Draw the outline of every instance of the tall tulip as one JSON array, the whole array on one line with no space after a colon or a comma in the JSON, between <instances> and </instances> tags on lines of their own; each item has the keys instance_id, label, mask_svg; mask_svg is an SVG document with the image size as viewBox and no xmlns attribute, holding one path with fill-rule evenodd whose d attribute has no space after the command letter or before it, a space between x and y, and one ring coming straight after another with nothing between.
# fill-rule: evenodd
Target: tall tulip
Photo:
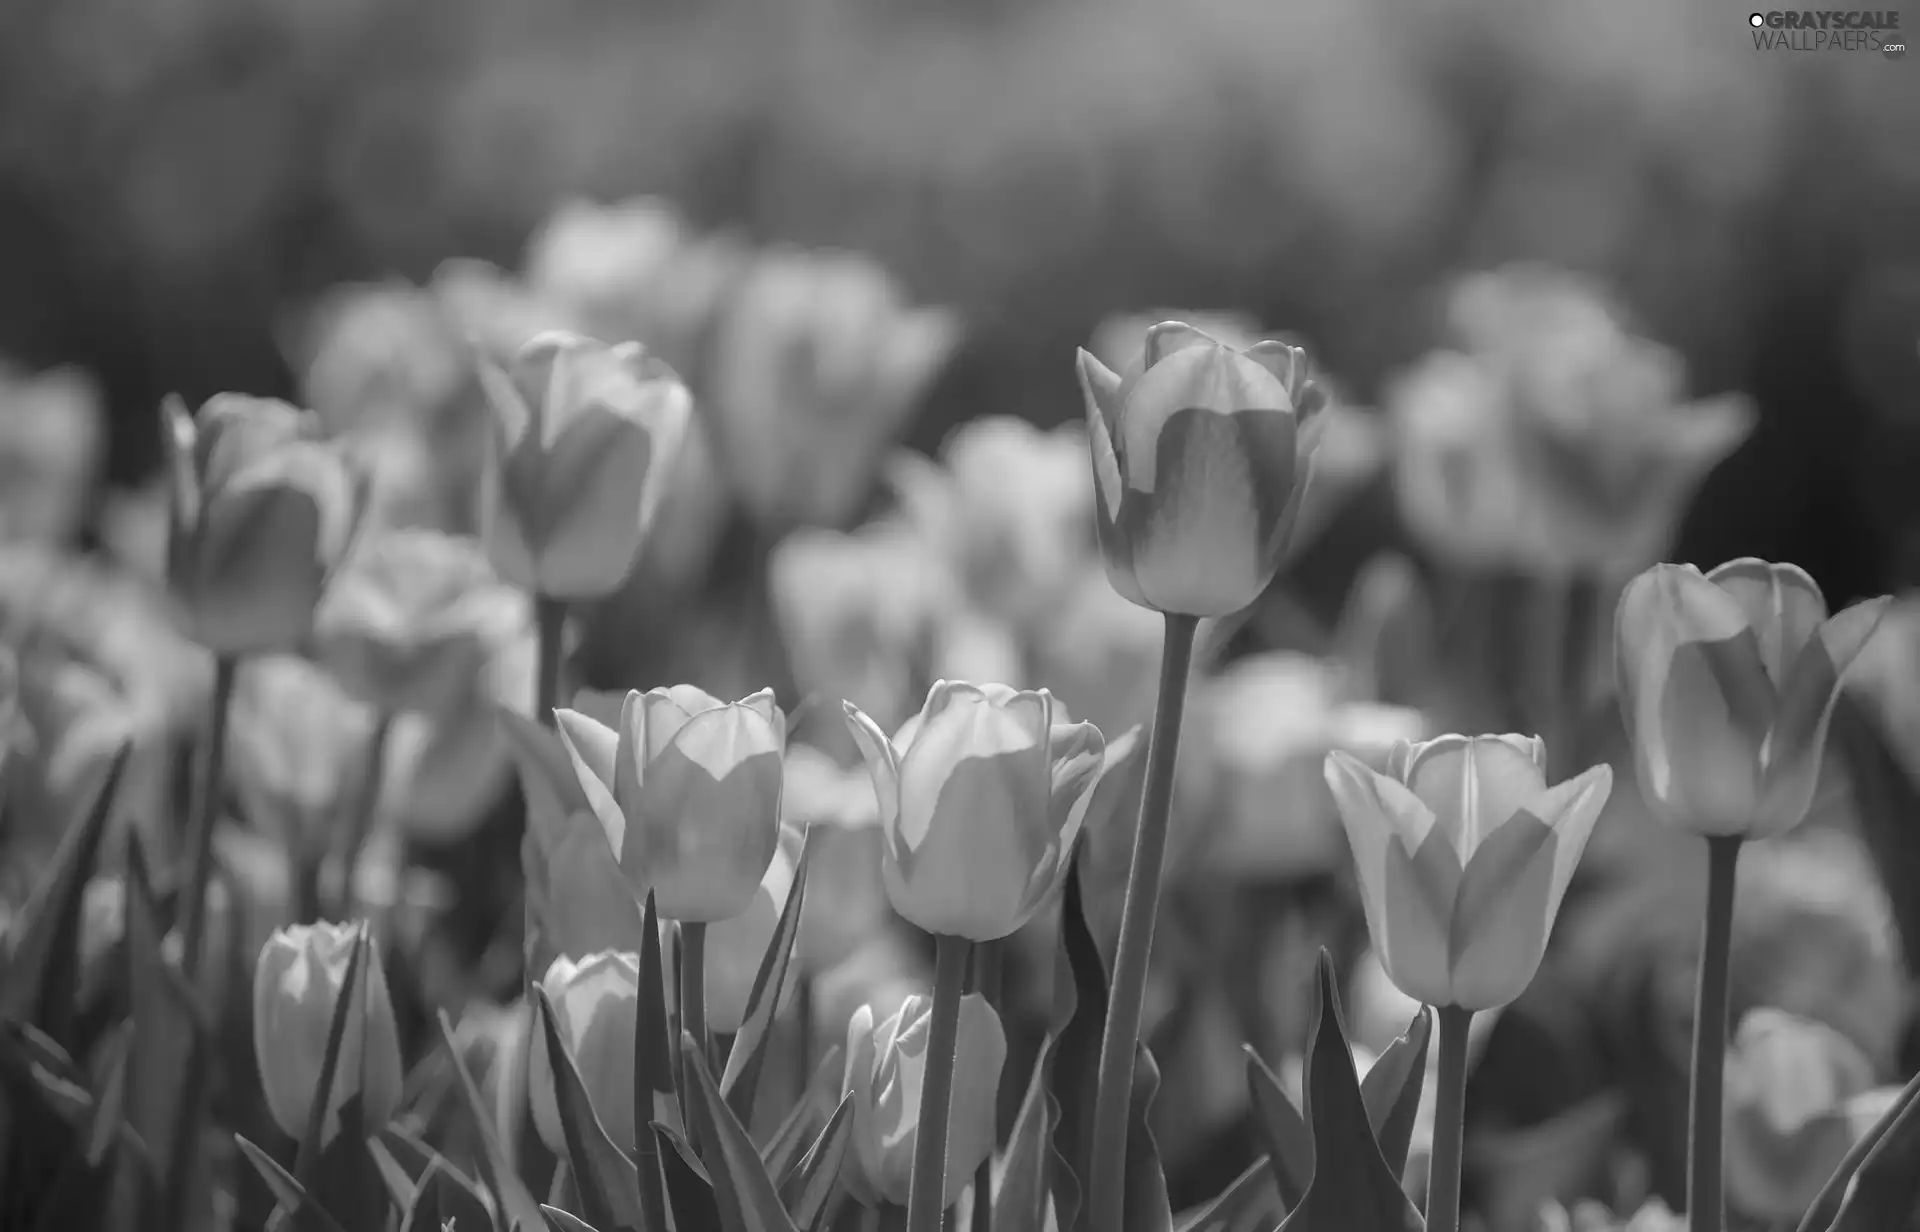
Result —
<instances>
[{"instance_id":1,"label":"tall tulip","mask_svg":"<svg viewBox=\"0 0 1920 1232\"><path fill-rule=\"evenodd\" d=\"M634 342L613 346L573 334L547 333L528 341L505 372L483 359L482 376L493 410L500 455L488 548L504 579L535 594L572 601L603 598L617 590L630 572L663 493L691 418L691 398L678 376Z\"/></svg>"},{"instance_id":2,"label":"tall tulip","mask_svg":"<svg viewBox=\"0 0 1920 1232\"><path fill-rule=\"evenodd\" d=\"M927 996L911 995L892 1016L876 1026L872 1007L863 1005L848 1023L845 1088L852 1097L853 1143L843 1176L851 1193L869 1207L882 1200L898 1205L908 1203L918 1142L924 1084L929 1066L933 1007ZM939 1207L950 1207L982 1162L991 1156L995 1139L995 1097L1006 1055L1006 1038L997 1014L982 996L970 993L960 1000L955 1050L968 1081L949 1104L945 1180Z\"/></svg>"},{"instance_id":3,"label":"tall tulip","mask_svg":"<svg viewBox=\"0 0 1920 1232\"><path fill-rule=\"evenodd\" d=\"M254 981L254 1040L263 1091L272 1117L284 1132L297 1139L304 1137L320 1078L332 1021L360 931L357 925L321 923L278 929L260 951ZM339 1133L341 1108L351 1099L359 1098L362 1122L369 1131L384 1125L398 1109L402 1087L401 1059L393 1007L377 952L369 945L350 1005L322 1127L322 1143Z\"/></svg>"},{"instance_id":4,"label":"tall tulip","mask_svg":"<svg viewBox=\"0 0 1920 1232\"><path fill-rule=\"evenodd\" d=\"M1623 716L1632 739L1638 782L1651 810L1664 821L1708 836L1770 837L1786 832L1804 820L1813 800L1825 738L1844 675L1875 632L1891 600L1883 597L1856 604L1831 617L1818 585L1797 566L1742 557L1703 574L1691 565L1658 564L1632 580L1621 597L1616 626L1616 660Z\"/></svg>"},{"instance_id":5,"label":"tall tulip","mask_svg":"<svg viewBox=\"0 0 1920 1232\"><path fill-rule=\"evenodd\" d=\"M1003 685L940 681L933 686L920 713L892 740L858 708L846 706L850 724L873 781L883 831L882 872L890 902L905 919L932 933L985 942L1007 936L1025 924L1061 884L1102 763L1104 739L1090 723L1055 723L1056 704L1048 691L1018 691Z\"/></svg>"},{"instance_id":6,"label":"tall tulip","mask_svg":"<svg viewBox=\"0 0 1920 1232\"><path fill-rule=\"evenodd\" d=\"M1306 483L1319 430L1306 396L1311 387L1305 351L1278 341L1261 342L1243 351L1224 344L1190 325L1170 321L1149 328L1142 362L1123 378L1084 350L1079 357L1097 493L1096 524L1111 583L1127 599L1160 612L1221 617L1248 606L1265 590L1278 568Z\"/></svg>"},{"instance_id":7,"label":"tall tulip","mask_svg":"<svg viewBox=\"0 0 1920 1232\"><path fill-rule=\"evenodd\" d=\"M553 1007L559 1034L569 1050L597 1117L614 1143L630 1155L635 1149L634 1070L640 972L638 957L630 952L598 952L577 961L564 956L555 959L540 983ZM536 1024L528 1077L533 1120L544 1143L564 1159L568 1150L555 1089L555 1070L543 1029Z\"/></svg>"}]
</instances>

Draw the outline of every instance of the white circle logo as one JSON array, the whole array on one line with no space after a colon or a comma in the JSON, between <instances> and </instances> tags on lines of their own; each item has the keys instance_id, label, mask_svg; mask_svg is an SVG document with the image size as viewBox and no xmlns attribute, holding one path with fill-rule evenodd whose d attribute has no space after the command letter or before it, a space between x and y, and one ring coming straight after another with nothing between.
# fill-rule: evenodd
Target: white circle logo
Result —
<instances>
[{"instance_id":1,"label":"white circle logo","mask_svg":"<svg viewBox=\"0 0 1920 1232\"><path fill-rule=\"evenodd\" d=\"M1763 14L1757 12L1750 14L1749 21L1750 26L1757 28L1762 27L1765 23L1765 18Z\"/></svg>"}]
</instances>

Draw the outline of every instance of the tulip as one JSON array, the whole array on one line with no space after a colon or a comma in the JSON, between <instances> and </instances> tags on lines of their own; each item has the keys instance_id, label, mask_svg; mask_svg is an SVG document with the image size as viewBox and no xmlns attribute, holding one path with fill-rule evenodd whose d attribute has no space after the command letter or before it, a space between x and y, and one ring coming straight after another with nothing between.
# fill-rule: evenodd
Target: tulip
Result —
<instances>
[{"instance_id":1,"label":"tulip","mask_svg":"<svg viewBox=\"0 0 1920 1232\"><path fill-rule=\"evenodd\" d=\"M339 453L318 442L318 420L285 403L233 394L215 396L192 417L178 398L169 398L162 406L163 436L171 472L167 580L194 639L224 657L296 648L308 635L331 567L345 546L354 515L355 489Z\"/></svg>"},{"instance_id":2,"label":"tulip","mask_svg":"<svg viewBox=\"0 0 1920 1232\"><path fill-rule=\"evenodd\" d=\"M401 425L424 426L459 402L470 377L461 339L436 296L398 279L377 283L343 285L324 294L310 315L302 389L312 408L334 436L364 427L377 430Z\"/></svg>"},{"instance_id":3,"label":"tulip","mask_svg":"<svg viewBox=\"0 0 1920 1232\"><path fill-rule=\"evenodd\" d=\"M1105 740L1090 723L1055 722L1056 704L1048 691L1016 691L1006 686L940 681L933 686L919 715L891 741L871 719L850 704L845 709L873 782L883 833L882 873L888 898L899 915L930 933L987 941L1007 936L1025 924L1061 885L1102 764Z\"/></svg>"},{"instance_id":4,"label":"tulip","mask_svg":"<svg viewBox=\"0 0 1920 1232\"><path fill-rule=\"evenodd\" d=\"M631 570L683 442L692 412L691 396L675 374L636 343L611 346L577 335L547 332L529 341L505 372L483 359L481 373L493 411L500 457L489 547L503 578L536 594L573 601L603 598L617 590Z\"/></svg>"},{"instance_id":5,"label":"tulip","mask_svg":"<svg viewBox=\"0 0 1920 1232\"><path fill-rule=\"evenodd\" d=\"M92 379L78 369L63 368L32 375L0 360L0 473L6 477L0 488L0 541L68 547L84 522L102 461L105 429L100 390Z\"/></svg>"},{"instance_id":6,"label":"tulip","mask_svg":"<svg viewBox=\"0 0 1920 1232\"><path fill-rule=\"evenodd\" d=\"M1354 854L1372 943L1394 984L1425 1004L1476 1011L1502 1006L1516 999L1534 977L1562 897L1611 788L1611 768L1600 765L1550 789L1545 782L1546 750L1540 739L1513 735L1468 737L1449 734L1424 743L1395 745L1383 775L1343 751L1329 753L1325 771Z\"/></svg>"},{"instance_id":7,"label":"tulip","mask_svg":"<svg viewBox=\"0 0 1920 1232\"><path fill-rule=\"evenodd\" d=\"M613 1143L629 1155L635 1152L634 1091L635 1036L638 1016L640 967L635 953L599 952L577 962L565 956L555 959L540 984L553 1008L558 1034L568 1049L594 1112ZM544 1028L536 1019L529 1069L529 1093L535 1127L548 1148L564 1158L569 1154L557 1100L555 1071Z\"/></svg>"},{"instance_id":8,"label":"tulip","mask_svg":"<svg viewBox=\"0 0 1920 1232\"><path fill-rule=\"evenodd\" d=\"M369 707L347 694L328 672L307 660L286 654L251 658L239 671L227 737L232 776L250 819L270 821L274 829L297 844L328 841L332 823L346 800L363 786L377 720Z\"/></svg>"},{"instance_id":9,"label":"tulip","mask_svg":"<svg viewBox=\"0 0 1920 1232\"><path fill-rule=\"evenodd\" d=\"M919 1125L921 1093L927 1067L932 1001L916 994L876 1028L873 1007L863 1005L848 1023L845 1088L853 1100L853 1146L844 1176L851 1194L870 1207L882 1200L898 1205L907 1204ZM994 1148L996 1098L1007 1045L998 1015L980 994L968 994L961 999L954 1069L966 1079L954 1089L949 1109L943 1208L952 1205Z\"/></svg>"},{"instance_id":10,"label":"tulip","mask_svg":"<svg viewBox=\"0 0 1920 1232\"><path fill-rule=\"evenodd\" d=\"M1890 601L1885 597L1862 602L1831 617L1819 588L1799 567L1742 557L1704 574L1692 566L1660 564L1634 578L1621 597L1616 625L1616 661L1623 716L1633 745L1638 782L1651 810L1664 821L1704 835L1755 838L1781 835L1804 820L1813 800L1825 739L1843 677L1875 632Z\"/></svg>"},{"instance_id":11,"label":"tulip","mask_svg":"<svg viewBox=\"0 0 1920 1232\"><path fill-rule=\"evenodd\" d=\"M690 685L626 694L616 730L575 709L558 709L556 719L580 783L636 896L654 891L659 915L687 923L712 923L738 915L750 906L777 848L786 722L769 689L727 704Z\"/></svg>"},{"instance_id":12,"label":"tulip","mask_svg":"<svg viewBox=\"0 0 1920 1232\"><path fill-rule=\"evenodd\" d=\"M840 527L852 518L869 492L883 450L959 341L958 321L945 309L908 307L894 278L864 255L779 249L765 251L747 268L716 324L711 392L721 456L729 465L738 493L762 524L775 529L801 525Z\"/></svg>"},{"instance_id":13,"label":"tulip","mask_svg":"<svg viewBox=\"0 0 1920 1232\"><path fill-rule=\"evenodd\" d=\"M1143 360L1123 378L1083 350L1078 358L1097 490L1096 523L1110 581L1129 600L1157 611L1196 616L1225 616L1256 600L1276 573L1306 484L1319 428L1305 397L1311 390L1304 351L1273 340L1239 351L1186 324L1167 322L1148 329Z\"/></svg>"},{"instance_id":14,"label":"tulip","mask_svg":"<svg viewBox=\"0 0 1920 1232\"><path fill-rule=\"evenodd\" d=\"M299 1140L305 1135L324 1062L331 1025L360 927L325 923L277 929L260 951L254 982L254 1042L263 1090L273 1119L285 1133ZM387 1124L398 1108L402 1091L401 1057L393 1008L377 951L369 944L364 953L358 986L353 990L321 1133L323 1144L339 1131L341 1110L350 1099L359 1099L361 1123L369 1132Z\"/></svg>"},{"instance_id":15,"label":"tulip","mask_svg":"<svg viewBox=\"0 0 1920 1232\"><path fill-rule=\"evenodd\" d=\"M1159 322L1174 320L1185 322L1228 345L1244 350L1263 340L1263 333L1257 321L1243 313L1223 310L1194 310L1175 308L1163 308L1158 310L1115 314L1105 319L1095 329L1086 348L1107 367L1122 373L1141 359L1143 339L1150 328Z\"/></svg>"},{"instance_id":16,"label":"tulip","mask_svg":"<svg viewBox=\"0 0 1920 1232\"><path fill-rule=\"evenodd\" d=\"M319 609L315 632L318 654L350 690L381 710L442 713L459 704L474 678L486 670L498 647L531 622L526 597L499 582L476 541L423 529L385 531L364 541L341 568Z\"/></svg>"}]
</instances>

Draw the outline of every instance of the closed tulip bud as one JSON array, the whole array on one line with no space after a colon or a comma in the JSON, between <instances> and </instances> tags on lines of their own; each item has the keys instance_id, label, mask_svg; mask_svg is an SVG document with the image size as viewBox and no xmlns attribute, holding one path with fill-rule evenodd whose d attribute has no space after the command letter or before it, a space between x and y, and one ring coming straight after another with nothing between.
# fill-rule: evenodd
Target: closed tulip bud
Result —
<instances>
[{"instance_id":1,"label":"closed tulip bud","mask_svg":"<svg viewBox=\"0 0 1920 1232\"><path fill-rule=\"evenodd\" d=\"M664 492L691 418L691 396L676 374L633 342L612 346L570 333L545 333L529 341L505 372L484 360L481 371L492 406L500 455L488 547L504 579L534 593L570 600L600 599L616 591L630 572Z\"/></svg>"},{"instance_id":2,"label":"closed tulip bud","mask_svg":"<svg viewBox=\"0 0 1920 1232\"><path fill-rule=\"evenodd\" d=\"M888 897L897 913L928 932L986 941L1008 936L1027 922L1060 886L1102 765L1106 742L1092 724L1056 722L1056 702L1046 690L1020 692L1003 685L938 681L921 710L891 741L869 717L848 704L848 719L873 781L883 832L882 873Z\"/></svg>"},{"instance_id":3,"label":"closed tulip bud","mask_svg":"<svg viewBox=\"0 0 1920 1232\"><path fill-rule=\"evenodd\" d=\"M931 1025L932 999L916 994L876 1028L872 1007L858 1009L848 1024L845 1088L853 1100L853 1144L843 1176L852 1195L870 1207L882 1200L901 1206L908 1202ZM1006 1054L1006 1040L997 1014L980 994L966 994L960 1003L954 1070L965 1079L955 1084L950 1102L943 1207L952 1205L994 1147L996 1098Z\"/></svg>"},{"instance_id":4,"label":"closed tulip bud","mask_svg":"<svg viewBox=\"0 0 1920 1232\"><path fill-rule=\"evenodd\" d=\"M635 1039L638 1010L640 970L636 954L602 951L577 962L564 956L554 960L540 984L552 1005L559 1036L567 1046L594 1111L614 1144L630 1155L636 1150L633 1108ZM536 1021L529 1065L530 1102L536 1128L547 1147L564 1158L569 1153L557 1102L555 1070L543 1027Z\"/></svg>"},{"instance_id":5,"label":"closed tulip bud","mask_svg":"<svg viewBox=\"0 0 1920 1232\"><path fill-rule=\"evenodd\" d=\"M1096 524L1110 582L1127 599L1159 612L1224 617L1258 599L1277 571L1307 481L1319 420L1302 406L1310 388L1304 351L1270 340L1239 351L1186 324L1168 322L1149 328L1142 362L1123 378L1083 350L1079 358L1097 493Z\"/></svg>"},{"instance_id":6,"label":"closed tulip bud","mask_svg":"<svg viewBox=\"0 0 1920 1232\"><path fill-rule=\"evenodd\" d=\"M177 397L162 403L163 439L171 473L167 581L192 636L214 653L229 656L296 648L309 633L331 566L345 547L354 516L356 489L340 453L319 441L318 421L308 413L274 400L225 394L214 397L193 417Z\"/></svg>"},{"instance_id":7,"label":"closed tulip bud","mask_svg":"<svg viewBox=\"0 0 1920 1232\"><path fill-rule=\"evenodd\" d=\"M530 622L526 596L499 582L475 540L423 529L385 531L364 541L337 573L316 618L317 654L353 693L382 710L441 713L462 702L474 679L487 670L497 647Z\"/></svg>"},{"instance_id":8,"label":"closed tulip bud","mask_svg":"<svg viewBox=\"0 0 1920 1232\"><path fill-rule=\"evenodd\" d=\"M299 1140L306 1131L323 1066L333 1017L344 986L359 926L323 923L278 929L260 951L254 982L254 1042L263 1091L274 1120L285 1133ZM393 1007L376 949L368 945L349 1007L322 1129L323 1143L339 1132L341 1108L351 1099L359 1099L361 1122L370 1132L386 1124L398 1108L402 1090L401 1058Z\"/></svg>"},{"instance_id":9,"label":"closed tulip bud","mask_svg":"<svg viewBox=\"0 0 1920 1232\"><path fill-rule=\"evenodd\" d=\"M722 702L691 685L627 693L615 730L574 709L555 712L580 785L604 828L621 869L640 898L652 889L660 916L685 922L717 922L742 913L751 904L778 844L786 721L768 689L733 703Z\"/></svg>"},{"instance_id":10,"label":"closed tulip bud","mask_svg":"<svg viewBox=\"0 0 1920 1232\"><path fill-rule=\"evenodd\" d=\"M1343 751L1329 753L1325 772L1353 850L1372 944L1390 978L1402 991L1426 1004L1480 1011L1505 1005L1517 998L1535 976L1560 902L1612 786L1611 768L1600 765L1550 789L1545 780L1546 748L1538 738L1510 735L1472 737L1448 735L1424 743L1395 745L1383 775Z\"/></svg>"},{"instance_id":11,"label":"closed tulip bud","mask_svg":"<svg viewBox=\"0 0 1920 1232\"><path fill-rule=\"evenodd\" d=\"M1872 638L1890 601L1884 597L1857 604L1831 617L1818 586L1799 567L1742 557L1704 574L1692 566L1659 564L1636 577L1622 593L1616 624L1616 664L1623 717L1633 745L1638 782L1649 807L1661 820L1706 835L1761 837L1780 835L1798 825L1811 808L1828 727L1844 674Z\"/></svg>"}]
</instances>

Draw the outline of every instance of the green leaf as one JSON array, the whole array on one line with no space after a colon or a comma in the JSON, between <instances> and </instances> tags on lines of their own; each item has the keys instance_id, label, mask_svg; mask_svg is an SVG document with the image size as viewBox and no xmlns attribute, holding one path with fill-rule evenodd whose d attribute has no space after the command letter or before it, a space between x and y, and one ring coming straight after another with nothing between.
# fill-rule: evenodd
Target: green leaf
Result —
<instances>
[{"instance_id":1,"label":"green leaf","mask_svg":"<svg viewBox=\"0 0 1920 1232\"><path fill-rule=\"evenodd\" d=\"M411 1208L418 1193L421 1178L410 1174L380 1138L368 1139L366 1147L387 1190L391 1208L404 1213Z\"/></svg>"},{"instance_id":2,"label":"green leaf","mask_svg":"<svg viewBox=\"0 0 1920 1232\"><path fill-rule=\"evenodd\" d=\"M31 1227L46 1208L62 1165L83 1153L81 1143L91 1116L92 1099L85 1089L64 1075L73 1069L61 1048L26 1025L0 1020L0 1116L9 1128L7 1170L0 1182L0 1227ZM29 1033L39 1038L29 1044Z\"/></svg>"},{"instance_id":3,"label":"green leaf","mask_svg":"<svg viewBox=\"0 0 1920 1232\"><path fill-rule=\"evenodd\" d=\"M1052 1105L1046 1094L1044 1056L1037 1061L1014 1124L1004 1156L1004 1169L994 1191L993 1218L994 1227L1015 1232L1044 1228L1049 1196L1047 1177L1050 1155Z\"/></svg>"},{"instance_id":4,"label":"green leaf","mask_svg":"<svg viewBox=\"0 0 1920 1232\"><path fill-rule=\"evenodd\" d=\"M659 1146L667 1192L672 1205L676 1232L720 1232L722 1226L720 1212L711 1181L689 1145L676 1129L655 1121L650 1127Z\"/></svg>"},{"instance_id":5,"label":"green leaf","mask_svg":"<svg viewBox=\"0 0 1920 1232\"><path fill-rule=\"evenodd\" d=\"M450 1060L482 1142L482 1178L506 1224L505 1232L537 1232L545 1224L538 1205L506 1156L483 1098L461 1059L451 1023L442 1010L437 1017L442 1045Z\"/></svg>"},{"instance_id":6,"label":"green leaf","mask_svg":"<svg viewBox=\"0 0 1920 1232\"><path fill-rule=\"evenodd\" d=\"M681 1039L681 1061L690 1083L689 1111L698 1140L708 1145L711 1154L706 1161L714 1177L713 1189L724 1232L798 1232L788 1214L751 1141L715 1085L698 1042L683 1031Z\"/></svg>"},{"instance_id":7,"label":"green leaf","mask_svg":"<svg viewBox=\"0 0 1920 1232\"><path fill-rule=\"evenodd\" d=\"M1126 1189L1124 1229L1128 1232L1172 1232L1173 1217L1163 1167L1151 1126L1151 1108L1160 1086L1160 1074L1151 1052L1144 1042L1136 1042L1135 1063L1129 1105L1129 1121L1126 1148Z\"/></svg>"},{"instance_id":8,"label":"green leaf","mask_svg":"<svg viewBox=\"0 0 1920 1232\"><path fill-rule=\"evenodd\" d=\"M1424 1225L1402 1189L1400 1179L1386 1164L1371 1128L1343 1023L1332 960L1323 948L1318 963L1319 1007L1305 1074L1305 1102L1314 1144L1313 1176L1302 1199L1281 1226L1281 1232L1415 1232Z\"/></svg>"},{"instance_id":9,"label":"green leaf","mask_svg":"<svg viewBox=\"0 0 1920 1232\"><path fill-rule=\"evenodd\" d=\"M1829 1232L1881 1232L1909 1225L1920 1199L1920 1169L1914 1165L1920 1156L1920 1101L1909 1097L1914 1085L1910 1083L1896 1115L1876 1127L1873 1144L1861 1161Z\"/></svg>"},{"instance_id":10,"label":"green leaf","mask_svg":"<svg viewBox=\"0 0 1920 1232\"><path fill-rule=\"evenodd\" d=\"M436 1160L422 1178L413 1202L406 1213L400 1232L439 1232L450 1221L458 1232L482 1232L493 1227L492 1217L481 1197L463 1178L458 1178L440 1160Z\"/></svg>"},{"instance_id":11,"label":"green leaf","mask_svg":"<svg viewBox=\"0 0 1920 1232\"><path fill-rule=\"evenodd\" d=\"M556 1207L542 1204L541 1211L551 1232L598 1232L593 1227L576 1216Z\"/></svg>"},{"instance_id":12,"label":"green leaf","mask_svg":"<svg viewBox=\"0 0 1920 1232\"><path fill-rule=\"evenodd\" d=\"M1397 1177L1404 1174L1424 1085L1427 1058L1432 1032L1432 1011L1423 1005L1405 1033L1389 1045L1361 1079L1361 1089L1369 1120L1387 1164Z\"/></svg>"},{"instance_id":13,"label":"green leaf","mask_svg":"<svg viewBox=\"0 0 1920 1232\"><path fill-rule=\"evenodd\" d=\"M666 1232L648 1227L642 1212L638 1178L634 1165L611 1140L595 1112L559 1026L556 1012L544 989L535 984L532 990L544 1032L554 1077L556 1106L566 1140L571 1174L579 1194L584 1216L598 1227L646 1232Z\"/></svg>"},{"instance_id":14,"label":"green leaf","mask_svg":"<svg viewBox=\"0 0 1920 1232\"><path fill-rule=\"evenodd\" d=\"M718 1088L741 1124L752 1124L757 1089L775 1019L786 983L805 898L808 872L820 833L809 827L793 875L791 887L774 935L761 959L749 997L745 1019L736 1035Z\"/></svg>"},{"instance_id":15,"label":"green leaf","mask_svg":"<svg viewBox=\"0 0 1920 1232\"><path fill-rule=\"evenodd\" d=\"M235 1140L242 1153L271 1191L283 1209L289 1213L296 1227L305 1232L343 1232L338 1223L312 1199L301 1185L263 1150L241 1135L235 1135Z\"/></svg>"},{"instance_id":16,"label":"green leaf","mask_svg":"<svg viewBox=\"0 0 1920 1232\"><path fill-rule=\"evenodd\" d=\"M21 914L21 921L8 935L3 978L0 982L0 1017L33 1024L64 1046L71 1044L75 995L81 966L78 950L84 893L95 866L131 746L124 742L102 769L99 782L77 824L69 824L53 860Z\"/></svg>"},{"instance_id":17,"label":"green leaf","mask_svg":"<svg viewBox=\"0 0 1920 1232\"><path fill-rule=\"evenodd\" d=\"M1273 1174L1264 1159L1252 1164L1224 1191L1197 1211L1182 1216L1177 1222L1177 1232L1267 1232L1282 1215L1280 1198L1273 1181Z\"/></svg>"},{"instance_id":18,"label":"green leaf","mask_svg":"<svg viewBox=\"0 0 1920 1232\"><path fill-rule=\"evenodd\" d=\"M1061 948L1057 961L1066 969L1055 974L1054 1031L1050 1051L1043 1053L1053 1129L1049 1180L1060 1232L1075 1232L1081 1221L1084 1180L1090 1168L1092 1141L1091 1123L1097 1091L1099 1056L1103 1037L1108 978L1085 914L1082 871L1086 844L1079 842L1072 856L1064 890L1060 922Z\"/></svg>"},{"instance_id":19,"label":"green leaf","mask_svg":"<svg viewBox=\"0 0 1920 1232\"><path fill-rule=\"evenodd\" d=\"M660 946L660 934L654 895L650 889L645 900L641 932L638 1004L636 1009L633 1122L637 1127L655 1121L680 1124L672 1044L665 998L665 971ZM651 1133L635 1132L636 1162L641 1205L647 1228L664 1232L667 1226L663 1164L657 1139Z\"/></svg>"},{"instance_id":20,"label":"green leaf","mask_svg":"<svg viewBox=\"0 0 1920 1232\"><path fill-rule=\"evenodd\" d=\"M805 1155L781 1180L778 1193L794 1222L802 1227L811 1227L826 1207L834 1192L851 1139L853 1123L852 1097L849 1093L842 1100L828 1120L827 1125Z\"/></svg>"},{"instance_id":21,"label":"green leaf","mask_svg":"<svg viewBox=\"0 0 1920 1232\"><path fill-rule=\"evenodd\" d=\"M845 1074L844 1047L836 1044L831 1047L818 1065L803 1096L792 1108L761 1150L761 1154L769 1175L785 1175L804 1151L824 1107L832 1107L841 1092Z\"/></svg>"},{"instance_id":22,"label":"green leaf","mask_svg":"<svg viewBox=\"0 0 1920 1232\"><path fill-rule=\"evenodd\" d=\"M1798 1232L1831 1232L1851 1182L1865 1160L1892 1128L1920 1098L1920 1076L1916 1076L1905 1086L1897 1099L1850 1149L1809 1207L1798 1227Z\"/></svg>"},{"instance_id":23,"label":"green leaf","mask_svg":"<svg viewBox=\"0 0 1920 1232\"><path fill-rule=\"evenodd\" d=\"M325 1126L325 1116L339 1077L337 1068L350 1013L356 1005L361 1011L363 1037L368 1003L365 983L369 942L367 931L363 923L356 930L342 984L342 993L336 1000L332 1011L319 1075L310 1106L308 1120L298 1148L294 1173L303 1185L310 1187L319 1164ZM348 1124L343 1107L338 1136L347 1138L362 1127Z\"/></svg>"},{"instance_id":24,"label":"green leaf","mask_svg":"<svg viewBox=\"0 0 1920 1232\"><path fill-rule=\"evenodd\" d=\"M1306 1122L1278 1078L1249 1045L1245 1047L1247 1078L1256 1124L1267 1152L1267 1162L1282 1201L1289 1211L1299 1205L1311 1181L1314 1168L1314 1140Z\"/></svg>"}]
</instances>

